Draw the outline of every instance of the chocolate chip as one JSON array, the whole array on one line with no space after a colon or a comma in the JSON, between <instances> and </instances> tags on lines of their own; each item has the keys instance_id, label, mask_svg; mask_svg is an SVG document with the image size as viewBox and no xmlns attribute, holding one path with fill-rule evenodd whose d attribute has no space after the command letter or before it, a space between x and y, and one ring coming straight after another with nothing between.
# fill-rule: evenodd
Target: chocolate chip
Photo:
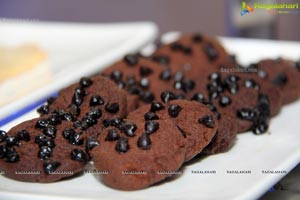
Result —
<instances>
[{"instance_id":1,"label":"chocolate chip","mask_svg":"<svg viewBox=\"0 0 300 200\"><path fill-rule=\"evenodd\" d=\"M121 118L117 117L112 119L111 119L109 123L110 123L111 126L119 127L123 122L123 119Z\"/></svg>"},{"instance_id":2,"label":"chocolate chip","mask_svg":"<svg viewBox=\"0 0 300 200\"><path fill-rule=\"evenodd\" d=\"M135 55L133 54L129 54L124 57L124 61L130 66L135 66L138 62L138 57Z\"/></svg>"},{"instance_id":3,"label":"chocolate chip","mask_svg":"<svg viewBox=\"0 0 300 200\"><path fill-rule=\"evenodd\" d=\"M0 143L5 141L6 137L7 137L7 133L3 130L0 130Z\"/></svg>"},{"instance_id":4,"label":"chocolate chip","mask_svg":"<svg viewBox=\"0 0 300 200\"><path fill-rule=\"evenodd\" d=\"M121 80L123 75L121 71L120 70L116 70L112 72L110 76L111 79L118 82L119 81Z\"/></svg>"},{"instance_id":5,"label":"chocolate chip","mask_svg":"<svg viewBox=\"0 0 300 200\"><path fill-rule=\"evenodd\" d=\"M202 93L195 93L191 99L191 100L195 100L196 101L204 104L208 103L208 101L204 96Z\"/></svg>"},{"instance_id":6,"label":"chocolate chip","mask_svg":"<svg viewBox=\"0 0 300 200\"><path fill-rule=\"evenodd\" d=\"M180 51L184 48L183 47L180 43L176 42L172 42L174 43L170 44L170 49L174 51Z\"/></svg>"},{"instance_id":7,"label":"chocolate chip","mask_svg":"<svg viewBox=\"0 0 300 200\"><path fill-rule=\"evenodd\" d=\"M75 119L73 115L72 114L72 113L67 112L62 115L62 119L68 121L74 121Z\"/></svg>"},{"instance_id":8,"label":"chocolate chip","mask_svg":"<svg viewBox=\"0 0 300 200\"><path fill-rule=\"evenodd\" d=\"M173 93L169 91L165 91L161 93L161 99L164 103L168 103L169 101L177 99L176 95Z\"/></svg>"},{"instance_id":9,"label":"chocolate chip","mask_svg":"<svg viewBox=\"0 0 300 200\"><path fill-rule=\"evenodd\" d=\"M268 125L265 120L259 120L259 121L254 123L252 127L252 132L257 135L260 135L264 133L268 130Z\"/></svg>"},{"instance_id":10,"label":"chocolate chip","mask_svg":"<svg viewBox=\"0 0 300 200\"><path fill-rule=\"evenodd\" d=\"M81 127L82 128L82 125L85 124L88 126L86 127L90 127L96 124L97 124L98 121L97 118L96 118L91 115L86 115L88 116L85 116L82 118ZM85 129L81 129L84 130L85 130Z\"/></svg>"},{"instance_id":11,"label":"chocolate chip","mask_svg":"<svg viewBox=\"0 0 300 200\"><path fill-rule=\"evenodd\" d=\"M52 113L50 117L49 118L49 124L56 126L55 125L61 124L61 116L57 113Z\"/></svg>"},{"instance_id":12,"label":"chocolate chip","mask_svg":"<svg viewBox=\"0 0 300 200\"><path fill-rule=\"evenodd\" d=\"M198 120L198 122L204 125L209 128L214 128L214 120L212 116L213 115L206 115L204 116Z\"/></svg>"},{"instance_id":13,"label":"chocolate chip","mask_svg":"<svg viewBox=\"0 0 300 200\"><path fill-rule=\"evenodd\" d=\"M227 106L231 104L231 100L230 97L223 95L221 96L220 96L219 100L219 104L222 108L223 107Z\"/></svg>"},{"instance_id":14,"label":"chocolate chip","mask_svg":"<svg viewBox=\"0 0 300 200\"><path fill-rule=\"evenodd\" d=\"M6 148L5 158L4 156L4 158L6 162L13 163L17 162L21 159L20 158L17 152L14 148Z\"/></svg>"},{"instance_id":15,"label":"chocolate chip","mask_svg":"<svg viewBox=\"0 0 300 200\"><path fill-rule=\"evenodd\" d=\"M74 93L80 95L78 96L83 97L87 94L84 88L82 87L78 87L76 88Z\"/></svg>"},{"instance_id":16,"label":"chocolate chip","mask_svg":"<svg viewBox=\"0 0 300 200\"><path fill-rule=\"evenodd\" d=\"M168 56L160 55L154 55L156 56L152 56L152 60L159 63L163 65L169 64L170 60Z\"/></svg>"},{"instance_id":17,"label":"chocolate chip","mask_svg":"<svg viewBox=\"0 0 300 200\"><path fill-rule=\"evenodd\" d=\"M146 150L150 149L151 145L151 141L149 136L147 135L149 134L144 133L138 138L137 142L137 146L142 149L145 150Z\"/></svg>"},{"instance_id":18,"label":"chocolate chip","mask_svg":"<svg viewBox=\"0 0 300 200\"><path fill-rule=\"evenodd\" d=\"M73 127L76 129L81 128L82 124L82 122L77 120L77 122L76 120L73 124Z\"/></svg>"},{"instance_id":19,"label":"chocolate chip","mask_svg":"<svg viewBox=\"0 0 300 200\"><path fill-rule=\"evenodd\" d=\"M169 106L168 111L168 112L170 116L175 118L176 117L177 117L179 113L182 109L179 105L175 104L173 104Z\"/></svg>"},{"instance_id":20,"label":"chocolate chip","mask_svg":"<svg viewBox=\"0 0 300 200\"><path fill-rule=\"evenodd\" d=\"M163 109L164 109L164 105L158 102L153 101L151 104L150 112L154 112L159 111Z\"/></svg>"},{"instance_id":21,"label":"chocolate chip","mask_svg":"<svg viewBox=\"0 0 300 200\"><path fill-rule=\"evenodd\" d=\"M126 84L130 86L131 86L136 84L136 80L134 76L133 75L129 75L128 77L127 75Z\"/></svg>"},{"instance_id":22,"label":"chocolate chip","mask_svg":"<svg viewBox=\"0 0 300 200\"><path fill-rule=\"evenodd\" d=\"M133 123L128 122L124 123L119 127L122 132L126 134L124 135L131 137L135 136L135 130L136 132L137 126Z\"/></svg>"},{"instance_id":23,"label":"chocolate chip","mask_svg":"<svg viewBox=\"0 0 300 200\"><path fill-rule=\"evenodd\" d=\"M81 134L82 134L80 131L79 133L71 134L69 134L69 143L73 145L77 145L79 146L83 144L84 143L84 139L82 139Z\"/></svg>"},{"instance_id":24,"label":"chocolate chip","mask_svg":"<svg viewBox=\"0 0 300 200\"><path fill-rule=\"evenodd\" d=\"M117 113L119 110L119 104L117 103L107 103L105 106L105 110L110 113Z\"/></svg>"},{"instance_id":25,"label":"chocolate chip","mask_svg":"<svg viewBox=\"0 0 300 200\"><path fill-rule=\"evenodd\" d=\"M94 119L98 119L102 116L102 112L100 108L96 107L98 108L94 108L85 115L92 117Z\"/></svg>"},{"instance_id":26,"label":"chocolate chip","mask_svg":"<svg viewBox=\"0 0 300 200\"><path fill-rule=\"evenodd\" d=\"M117 130L115 129L109 129L107 135L105 139L105 141L115 141L119 139L120 137L120 136Z\"/></svg>"},{"instance_id":27,"label":"chocolate chip","mask_svg":"<svg viewBox=\"0 0 300 200\"><path fill-rule=\"evenodd\" d=\"M267 73L262 69L258 69L258 76L261 78L266 78L267 77Z\"/></svg>"},{"instance_id":28,"label":"chocolate chip","mask_svg":"<svg viewBox=\"0 0 300 200\"><path fill-rule=\"evenodd\" d=\"M72 98L72 104L76 104L74 105L79 106L83 103L83 96L79 95L81 94L75 93L74 94Z\"/></svg>"},{"instance_id":29,"label":"chocolate chip","mask_svg":"<svg viewBox=\"0 0 300 200\"><path fill-rule=\"evenodd\" d=\"M212 81L217 81L217 82L221 81L221 75L219 73L215 72L209 75L209 80Z\"/></svg>"},{"instance_id":30,"label":"chocolate chip","mask_svg":"<svg viewBox=\"0 0 300 200\"><path fill-rule=\"evenodd\" d=\"M257 105L257 109L259 110L261 116L266 117L264 118L269 118L270 116L270 104L269 97L267 95L263 94L259 94Z\"/></svg>"},{"instance_id":31,"label":"chocolate chip","mask_svg":"<svg viewBox=\"0 0 300 200\"><path fill-rule=\"evenodd\" d=\"M51 158L52 153L52 149L50 147L46 146L42 146L39 150L38 155L39 158L43 160L47 160L50 156Z\"/></svg>"},{"instance_id":32,"label":"chocolate chip","mask_svg":"<svg viewBox=\"0 0 300 200\"><path fill-rule=\"evenodd\" d=\"M248 88L252 88L258 90L259 89L259 85L252 79L246 79L245 82L245 87Z\"/></svg>"},{"instance_id":33,"label":"chocolate chip","mask_svg":"<svg viewBox=\"0 0 300 200\"><path fill-rule=\"evenodd\" d=\"M70 135L74 135L76 133L74 129L70 128L65 128L67 129L64 129L62 134L64 138L69 140L70 136Z\"/></svg>"},{"instance_id":34,"label":"chocolate chip","mask_svg":"<svg viewBox=\"0 0 300 200\"><path fill-rule=\"evenodd\" d=\"M287 83L288 79L289 78L285 75L287 74L281 73L279 73L272 81L272 83L278 86L283 86Z\"/></svg>"},{"instance_id":35,"label":"chocolate chip","mask_svg":"<svg viewBox=\"0 0 300 200\"><path fill-rule=\"evenodd\" d=\"M133 94L137 95L142 96L144 92L142 88L140 86L134 85L130 87L128 91L129 94Z\"/></svg>"},{"instance_id":36,"label":"chocolate chip","mask_svg":"<svg viewBox=\"0 0 300 200\"><path fill-rule=\"evenodd\" d=\"M217 51L213 46L211 43L206 43L204 46L204 51L206 54L209 60L212 61L216 60L218 56L218 52Z\"/></svg>"},{"instance_id":37,"label":"chocolate chip","mask_svg":"<svg viewBox=\"0 0 300 200\"><path fill-rule=\"evenodd\" d=\"M76 116L79 116L81 112L80 108L76 105L72 104L71 107L71 113Z\"/></svg>"},{"instance_id":38,"label":"chocolate chip","mask_svg":"<svg viewBox=\"0 0 300 200\"><path fill-rule=\"evenodd\" d=\"M295 62L295 67L299 72L300 70L300 62Z\"/></svg>"},{"instance_id":39,"label":"chocolate chip","mask_svg":"<svg viewBox=\"0 0 300 200\"><path fill-rule=\"evenodd\" d=\"M144 119L147 120L157 120L160 118L153 112L148 112L144 114Z\"/></svg>"},{"instance_id":40,"label":"chocolate chip","mask_svg":"<svg viewBox=\"0 0 300 200\"><path fill-rule=\"evenodd\" d=\"M49 121L45 119L40 119L36 122L35 127L41 129L45 128L49 126Z\"/></svg>"},{"instance_id":41,"label":"chocolate chip","mask_svg":"<svg viewBox=\"0 0 300 200\"><path fill-rule=\"evenodd\" d=\"M80 80L80 82L79 82L81 87L87 87L91 86L93 82L92 81L91 79L86 77L82 77Z\"/></svg>"},{"instance_id":42,"label":"chocolate chip","mask_svg":"<svg viewBox=\"0 0 300 200\"><path fill-rule=\"evenodd\" d=\"M247 108L244 108L237 110L237 117L243 120L247 120L252 121L257 117L257 112L253 109Z\"/></svg>"},{"instance_id":43,"label":"chocolate chip","mask_svg":"<svg viewBox=\"0 0 300 200\"><path fill-rule=\"evenodd\" d=\"M92 106L103 105L104 103L104 101L101 96L97 95L92 95L94 96L91 96L90 102L90 106Z\"/></svg>"},{"instance_id":44,"label":"chocolate chip","mask_svg":"<svg viewBox=\"0 0 300 200\"><path fill-rule=\"evenodd\" d=\"M54 138L56 137L56 132L57 132L56 128L52 126L49 126L43 129L43 134L49 137Z\"/></svg>"},{"instance_id":45,"label":"chocolate chip","mask_svg":"<svg viewBox=\"0 0 300 200\"><path fill-rule=\"evenodd\" d=\"M155 121L149 120L145 122L145 129L146 133L150 135L151 134L158 130L159 128L159 123Z\"/></svg>"},{"instance_id":46,"label":"chocolate chip","mask_svg":"<svg viewBox=\"0 0 300 200\"><path fill-rule=\"evenodd\" d=\"M178 81L174 82L174 83L173 87L178 90L182 89L183 85L181 81Z\"/></svg>"},{"instance_id":47,"label":"chocolate chip","mask_svg":"<svg viewBox=\"0 0 300 200\"><path fill-rule=\"evenodd\" d=\"M17 132L17 136L18 140L22 140L26 142L29 142L31 138L30 139L30 135L28 131L26 130L21 130Z\"/></svg>"},{"instance_id":48,"label":"chocolate chip","mask_svg":"<svg viewBox=\"0 0 300 200\"><path fill-rule=\"evenodd\" d=\"M196 34L192 37L192 41L196 43L202 42L203 40L203 36L200 34Z\"/></svg>"},{"instance_id":49,"label":"chocolate chip","mask_svg":"<svg viewBox=\"0 0 300 200\"><path fill-rule=\"evenodd\" d=\"M182 87L181 89L185 92L189 92L193 90L195 86L195 84L193 80L188 79L184 79L182 82Z\"/></svg>"},{"instance_id":50,"label":"chocolate chip","mask_svg":"<svg viewBox=\"0 0 300 200\"><path fill-rule=\"evenodd\" d=\"M41 116L45 115L49 113L49 106L47 105L44 105L40 106L37 110L37 111Z\"/></svg>"},{"instance_id":51,"label":"chocolate chip","mask_svg":"<svg viewBox=\"0 0 300 200\"><path fill-rule=\"evenodd\" d=\"M49 175L55 171L59 168L61 164L59 162L53 161L45 161L45 163L43 165L43 169L46 174Z\"/></svg>"},{"instance_id":52,"label":"chocolate chip","mask_svg":"<svg viewBox=\"0 0 300 200\"><path fill-rule=\"evenodd\" d=\"M147 76L153 73L153 70L150 68L146 66L141 66L140 69L140 74L142 77Z\"/></svg>"},{"instance_id":53,"label":"chocolate chip","mask_svg":"<svg viewBox=\"0 0 300 200\"><path fill-rule=\"evenodd\" d=\"M87 163L88 159L88 157L84 151L79 149L73 149L71 152L71 159L77 161L84 163L84 164Z\"/></svg>"},{"instance_id":54,"label":"chocolate chip","mask_svg":"<svg viewBox=\"0 0 300 200\"><path fill-rule=\"evenodd\" d=\"M16 146L14 145L19 145L19 141L17 137L13 136L8 136L7 138L6 136L5 143L6 141L6 146L9 147Z\"/></svg>"},{"instance_id":55,"label":"chocolate chip","mask_svg":"<svg viewBox=\"0 0 300 200\"><path fill-rule=\"evenodd\" d=\"M153 101L154 100L154 96L152 92L148 91L147 91L144 93L143 94L141 97L141 101L142 100L147 103L149 103Z\"/></svg>"},{"instance_id":56,"label":"chocolate chip","mask_svg":"<svg viewBox=\"0 0 300 200\"><path fill-rule=\"evenodd\" d=\"M166 81L171 79L171 70L169 69L165 69L164 72L163 70L159 76L160 79Z\"/></svg>"},{"instance_id":57,"label":"chocolate chip","mask_svg":"<svg viewBox=\"0 0 300 200\"><path fill-rule=\"evenodd\" d=\"M189 47L183 47L182 50L183 53L187 55L193 54L192 53L192 49Z\"/></svg>"},{"instance_id":58,"label":"chocolate chip","mask_svg":"<svg viewBox=\"0 0 300 200\"><path fill-rule=\"evenodd\" d=\"M149 79L145 78L142 78L140 81L140 86L145 89L148 89L150 84L150 83Z\"/></svg>"},{"instance_id":59,"label":"chocolate chip","mask_svg":"<svg viewBox=\"0 0 300 200\"><path fill-rule=\"evenodd\" d=\"M115 150L120 153L126 153L129 149L130 147L128 143L128 139L123 137L120 137L118 141L117 142L116 147L115 145Z\"/></svg>"},{"instance_id":60,"label":"chocolate chip","mask_svg":"<svg viewBox=\"0 0 300 200\"><path fill-rule=\"evenodd\" d=\"M4 158L4 157L6 153L6 147L4 145L0 145L0 159Z\"/></svg>"},{"instance_id":61,"label":"chocolate chip","mask_svg":"<svg viewBox=\"0 0 300 200\"><path fill-rule=\"evenodd\" d=\"M39 147L46 146L51 147L49 148L54 148L55 146L54 140L46 137L47 136L41 135L39 135L35 137L35 143L38 144Z\"/></svg>"},{"instance_id":62,"label":"chocolate chip","mask_svg":"<svg viewBox=\"0 0 300 200\"><path fill-rule=\"evenodd\" d=\"M96 147L97 146L101 145L100 144L99 141L95 139L89 138L86 143L86 149L89 151Z\"/></svg>"},{"instance_id":63,"label":"chocolate chip","mask_svg":"<svg viewBox=\"0 0 300 200\"><path fill-rule=\"evenodd\" d=\"M47 100L47 104L50 105L53 103L54 103L54 102L56 99L56 97L49 97Z\"/></svg>"},{"instance_id":64,"label":"chocolate chip","mask_svg":"<svg viewBox=\"0 0 300 200\"><path fill-rule=\"evenodd\" d=\"M103 122L104 127L106 127L110 126L110 120L108 119L104 119Z\"/></svg>"}]
</instances>

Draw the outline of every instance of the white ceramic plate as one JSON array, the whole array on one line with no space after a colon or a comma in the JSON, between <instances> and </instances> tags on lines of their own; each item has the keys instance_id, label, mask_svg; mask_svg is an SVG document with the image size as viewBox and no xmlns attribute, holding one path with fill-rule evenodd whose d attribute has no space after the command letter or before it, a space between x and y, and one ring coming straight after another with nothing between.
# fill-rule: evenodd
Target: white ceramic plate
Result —
<instances>
[{"instance_id":1,"label":"white ceramic plate","mask_svg":"<svg viewBox=\"0 0 300 200\"><path fill-rule=\"evenodd\" d=\"M80 200L87 199L103 199L107 200L116 199L129 199L133 200L148 199L223 199L256 199L264 193L300 162L300 127L299 123L300 115L300 102L298 101L283 108L282 112L276 117L272 119L271 125L268 133L260 136L256 136L251 133L246 133L238 135L236 143L232 149L226 153L211 156L193 161L182 168L183 174L179 177L148 188L143 190L128 192L120 191L109 188L104 185L92 174L83 174L76 178L56 183L46 184L24 183L11 180L4 177L0 177L0 199L43 199L47 200L76 199ZM261 56L276 57L280 55L294 59L298 58L300 51L300 43L267 41L263 40L237 39L221 38L222 42L232 53L236 53L242 63L247 63L263 57ZM5 130L22 121L37 116L36 112L31 112L1 128ZM205 173L207 171L215 173ZM232 173L236 171L241 173Z\"/></svg>"},{"instance_id":2,"label":"white ceramic plate","mask_svg":"<svg viewBox=\"0 0 300 200\"><path fill-rule=\"evenodd\" d=\"M0 20L0 45L11 46L29 43L34 43L44 50L48 53L48 58L46 64L50 69L52 81L48 84L22 98L12 102L0 108L0 121L9 116L15 112L25 108L36 102L49 96L56 92L61 88L70 84L83 76L87 76L98 72L104 67L112 63L123 56L127 53L131 53L136 51L155 39L157 33L157 29L156 25L150 22L123 23L107 24L88 24L72 23L34 22L5 20ZM23 90L22 87L26 88L27 83L22 83L25 84L16 89ZM34 77L41 80L44 77ZM5 98L4 93L1 98Z\"/></svg>"}]
</instances>

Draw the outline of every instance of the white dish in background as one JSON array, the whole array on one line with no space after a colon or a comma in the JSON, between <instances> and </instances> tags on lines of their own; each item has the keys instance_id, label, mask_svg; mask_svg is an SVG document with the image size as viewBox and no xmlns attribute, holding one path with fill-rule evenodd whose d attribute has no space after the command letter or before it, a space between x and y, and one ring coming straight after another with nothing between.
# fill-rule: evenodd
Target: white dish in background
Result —
<instances>
[{"instance_id":1,"label":"white dish in background","mask_svg":"<svg viewBox=\"0 0 300 200\"><path fill-rule=\"evenodd\" d=\"M25 43L34 43L47 52L48 56L47 65L52 73L52 82L31 93L26 96L0 108L0 120L23 108L48 96L56 92L60 89L76 81L81 77L90 75L98 72L102 69L128 53L135 52L149 43L154 40L157 34L157 26L151 22L120 23L110 24L91 24L69 23L43 22L32 22L8 20L0 20L0 45L7 46L14 46L21 45ZM23 85L19 89L27 86Z\"/></svg>"},{"instance_id":2,"label":"white dish in background","mask_svg":"<svg viewBox=\"0 0 300 200\"><path fill-rule=\"evenodd\" d=\"M0 199L13 200L21 198L25 200L37 200L39 199L50 200L76 199L81 200L87 199L94 200L103 199L108 200L127 199L134 200L147 199L151 200L156 199L231 199L255 199L259 197L264 193L300 162L300 135L299 131L300 127L298 120L300 117L300 106L299 101L284 107L279 115L272 119L268 133L260 136L256 136L251 133L246 133L238 135L236 143L230 151L226 153L211 156L195 161L184 166L182 176L174 180L161 183L143 190L129 192L119 191L107 187L97 180L97 178L91 174L84 174L78 177L56 183L47 184L25 183L19 182L0 176ZM263 56L272 57L276 57L280 55L296 59L296 55L294 51L300 52L300 43L295 43L245 39L222 38L222 41L227 48L238 56L239 60L245 64L261 57L263 51ZM5 130L24 120L32 118L38 115L33 111L2 127ZM196 174L191 172L196 170L204 170L216 171L216 174ZM251 174L231 174L226 171L238 170L251 171ZM262 173L263 170L277 170L284 173L268 174ZM249 60L244 52L248 52L253 59Z\"/></svg>"}]
</instances>

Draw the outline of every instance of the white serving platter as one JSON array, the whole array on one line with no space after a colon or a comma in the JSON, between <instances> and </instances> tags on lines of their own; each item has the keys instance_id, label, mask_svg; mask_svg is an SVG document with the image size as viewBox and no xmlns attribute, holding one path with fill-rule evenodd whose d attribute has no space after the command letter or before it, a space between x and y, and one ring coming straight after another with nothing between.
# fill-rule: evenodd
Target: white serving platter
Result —
<instances>
[{"instance_id":1,"label":"white serving platter","mask_svg":"<svg viewBox=\"0 0 300 200\"><path fill-rule=\"evenodd\" d=\"M82 200L95 200L103 199L107 200L122 199L138 200L143 199L211 199L213 200L226 199L230 200L235 199L257 199L298 164L300 160L300 100L284 107L279 115L272 119L268 133L260 136L253 135L251 132L238 135L236 143L229 152L198 159L185 165L182 169L183 174L179 177L142 190L129 192L115 190L105 186L92 174L83 174L78 177L56 183L47 184L27 183L19 182L0 176L0 199L15 200L15 199L34 200L42 199L47 200L61 200L65 199ZM241 63L246 64L265 57L271 57L276 58L280 56L292 59L299 59L300 49L300 42L294 42L274 41L247 39L221 38L222 42L229 51L236 54ZM37 116L38 115L33 111L0 128L6 130L20 122ZM163 36L170 39L175 35L173 33ZM205 173L205 171L213 171L216 173ZM194 173L198 171L203 173ZM232 173L236 171L241 173Z\"/></svg>"}]
</instances>

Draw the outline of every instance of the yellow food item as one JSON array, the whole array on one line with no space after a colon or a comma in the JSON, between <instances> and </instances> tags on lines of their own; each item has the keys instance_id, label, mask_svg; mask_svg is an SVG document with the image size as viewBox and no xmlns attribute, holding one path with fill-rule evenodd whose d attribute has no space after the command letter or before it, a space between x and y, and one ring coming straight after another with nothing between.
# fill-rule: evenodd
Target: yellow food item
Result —
<instances>
[{"instance_id":1,"label":"yellow food item","mask_svg":"<svg viewBox=\"0 0 300 200\"><path fill-rule=\"evenodd\" d=\"M12 47L6 47L0 46L0 82L4 80L23 73L32 69L36 66L44 61L47 56L46 53L37 46L33 44L26 44L21 46L10 48Z\"/></svg>"}]
</instances>

